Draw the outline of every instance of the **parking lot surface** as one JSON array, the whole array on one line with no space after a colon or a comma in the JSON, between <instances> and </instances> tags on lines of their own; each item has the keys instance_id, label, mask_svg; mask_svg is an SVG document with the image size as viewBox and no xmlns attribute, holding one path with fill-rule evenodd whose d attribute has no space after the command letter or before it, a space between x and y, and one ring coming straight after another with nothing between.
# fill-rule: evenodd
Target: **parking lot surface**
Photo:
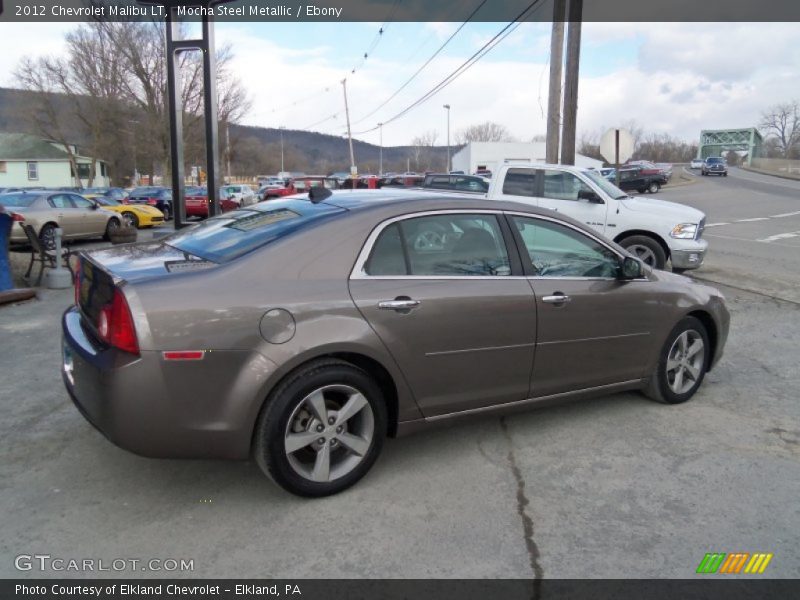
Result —
<instances>
[{"instance_id":1,"label":"parking lot surface","mask_svg":"<svg viewBox=\"0 0 800 600\"><path fill-rule=\"evenodd\" d=\"M800 196L782 192L785 180L745 183L751 174L732 169L731 176L662 191L657 197L691 204L707 212L709 223L730 222L708 228L709 258L696 276L721 281L733 319L726 354L690 403L674 406L656 404L633 392L502 418L487 418L390 441L373 470L353 489L319 501L292 497L267 480L253 463L141 459L111 445L81 417L68 398L60 379L60 315L71 301L71 290L43 291L39 301L0 308L0 400L5 418L0 423L0 512L5 516L0 541L0 577L82 576L86 573L16 571L13 558L22 553L67 558L193 559L194 571L168 575L199 577L332 577L689 578L707 552L773 552L765 577L797 577L800 521L800 374L796 339L800 339L800 296L796 293L800 238L785 238L779 243L758 240L800 229L800 216L770 217L800 209ZM164 577L164 571L91 572L91 576ZM764 214L770 221L740 221Z\"/></svg>"}]
</instances>

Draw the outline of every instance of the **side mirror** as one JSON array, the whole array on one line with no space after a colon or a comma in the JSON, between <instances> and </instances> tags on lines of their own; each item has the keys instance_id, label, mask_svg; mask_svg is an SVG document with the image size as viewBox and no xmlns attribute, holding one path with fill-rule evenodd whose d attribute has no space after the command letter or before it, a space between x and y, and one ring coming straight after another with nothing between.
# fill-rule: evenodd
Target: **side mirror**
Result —
<instances>
[{"instance_id":1,"label":"side mirror","mask_svg":"<svg viewBox=\"0 0 800 600\"><path fill-rule=\"evenodd\" d=\"M580 190L578 194L578 200L585 200L591 203L604 204L603 200L594 191L588 190Z\"/></svg>"},{"instance_id":2,"label":"side mirror","mask_svg":"<svg viewBox=\"0 0 800 600\"><path fill-rule=\"evenodd\" d=\"M642 262L638 259L627 256L623 258L620 266L619 279L624 280L629 280L641 278L644 276L644 271Z\"/></svg>"},{"instance_id":3,"label":"side mirror","mask_svg":"<svg viewBox=\"0 0 800 600\"><path fill-rule=\"evenodd\" d=\"M99 208L99 204L97 202L93 201L92 200L91 208L92 210L96 210Z\"/></svg>"}]
</instances>

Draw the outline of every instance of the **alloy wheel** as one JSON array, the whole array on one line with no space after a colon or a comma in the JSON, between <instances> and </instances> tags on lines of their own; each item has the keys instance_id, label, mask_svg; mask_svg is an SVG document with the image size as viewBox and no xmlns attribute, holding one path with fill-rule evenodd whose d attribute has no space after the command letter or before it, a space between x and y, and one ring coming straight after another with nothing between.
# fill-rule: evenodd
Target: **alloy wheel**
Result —
<instances>
[{"instance_id":1,"label":"alloy wheel","mask_svg":"<svg viewBox=\"0 0 800 600\"><path fill-rule=\"evenodd\" d=\"M673 343L667 355L666 368L667 383L674 393L680 395L687 393L697 383L703 372L705 357L705 346L702 336L695 330L689 329L682 332Z\"/></svg>"},{"instance_id":2,"label":"alloy wheel","mask_svg":"<svg viewBox=\"0 0 800 600\"><path fill-rule=\"evenodd\" d=\"M656 257L653 251L645 245L630 245L626 249L649 266L656 266Z\"/></svg>"},{"instance_id":3,"label":"alloy wheel","mask_svg":"<svg viewBox=\"0 0 800 600\"><path fill-rule=\"evenodd\" d=\"M323 483L333 481L347 475L363 461L371 446L375 432L375 415L365 396L357 389L348 385L327 385L313 391L301 400L290 415L284 436L284 450L289 464L297 474L310 481Z\"/></svg>"}]
</instances>

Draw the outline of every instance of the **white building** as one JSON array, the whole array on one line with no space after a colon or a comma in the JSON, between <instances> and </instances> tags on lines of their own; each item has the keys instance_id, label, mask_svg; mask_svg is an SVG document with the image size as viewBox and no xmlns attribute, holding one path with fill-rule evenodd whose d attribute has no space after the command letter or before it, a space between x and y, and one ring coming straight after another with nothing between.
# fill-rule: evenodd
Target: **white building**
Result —
<instances>
[{"instance_id":1,"label":"white building","mask_svg":"<svg viewBox=\"0 0 800 600\"><path fill-rule=\"evenodd\" d=\"M501 165L509 163L545 163L546 149L544 142L519 143L515 142L470 142L462 149L452 156L452 170L464 172L468 174L472 174L479 170L496 171ZM580 154L576 154L575 166L599 168L603 167L603 162Z\"/></svg>"},{"instance_id":2,"label":"white building","mask_svg":"<svg viewBox=\"0 0 800 600\"><path fill-rule=\"evenodd\" d=\"M77 167L77 173L73 173L68 154L65 148L60 144L31 135L16 133L0 133L0 188L9 187L88 187L90 178L92 158L78 155L75 145L70 148L75 156ZM92 185L98 187L110 186L106 162L97 159L96 172Z\"/></svg>"}]
</instances>

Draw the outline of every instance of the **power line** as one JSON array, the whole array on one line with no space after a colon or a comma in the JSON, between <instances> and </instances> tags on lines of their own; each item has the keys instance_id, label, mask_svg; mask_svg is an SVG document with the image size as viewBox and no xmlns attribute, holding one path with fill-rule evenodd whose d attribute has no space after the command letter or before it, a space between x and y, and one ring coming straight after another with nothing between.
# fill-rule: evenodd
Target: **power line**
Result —
<instances>
[{"instance_id":1,"label":"power line","mask_svg":"<svg viewBox=\"0 0 800 600\"><path fill-rule=\"evenodd\" d=\"M393 99L414 80L421 71L426 68L435 57L442 52L442 51L484 5L488 0L482 0L467 18L456 30L431 56L419 69L388 98L371 112L358 119L353 122L354 125L364 121L386 105Z\"/></svg>"},{"instance_id":2,"label":"power line","mask_svg":"<svg viewBox=\"0 0 800 600\"><path fill-rule=\"evenodd\" d=\"M384 126L400 118L435 95L465 72L515 30L520 25L520 21L530 17L542 0L533 0L516 18L510 22L461 65L417 100L392 117L381 122ZM366 130L353 133L353 135L360 135L378 130L377 126Z\"/></svg>"},{"instance_id":3,"label":"power line","mask_svg":"<svg viewBox=\"0 0 800 600\"><path fill-rule=\"evenodd\" d=\"M363 65L369 57L376 49L394 16L402 0L395 0L385 20L358 62L350 69L350 74L355 74ZM317 99L320 94L330 92L335 85L331 84L314 92L305 94L304 97L281 106L277 108L273 108L270 112L275 113L291 109ZM331 119L340 113L336 113L310 126L311 127Z\"/></svg>"}]
</instances>

